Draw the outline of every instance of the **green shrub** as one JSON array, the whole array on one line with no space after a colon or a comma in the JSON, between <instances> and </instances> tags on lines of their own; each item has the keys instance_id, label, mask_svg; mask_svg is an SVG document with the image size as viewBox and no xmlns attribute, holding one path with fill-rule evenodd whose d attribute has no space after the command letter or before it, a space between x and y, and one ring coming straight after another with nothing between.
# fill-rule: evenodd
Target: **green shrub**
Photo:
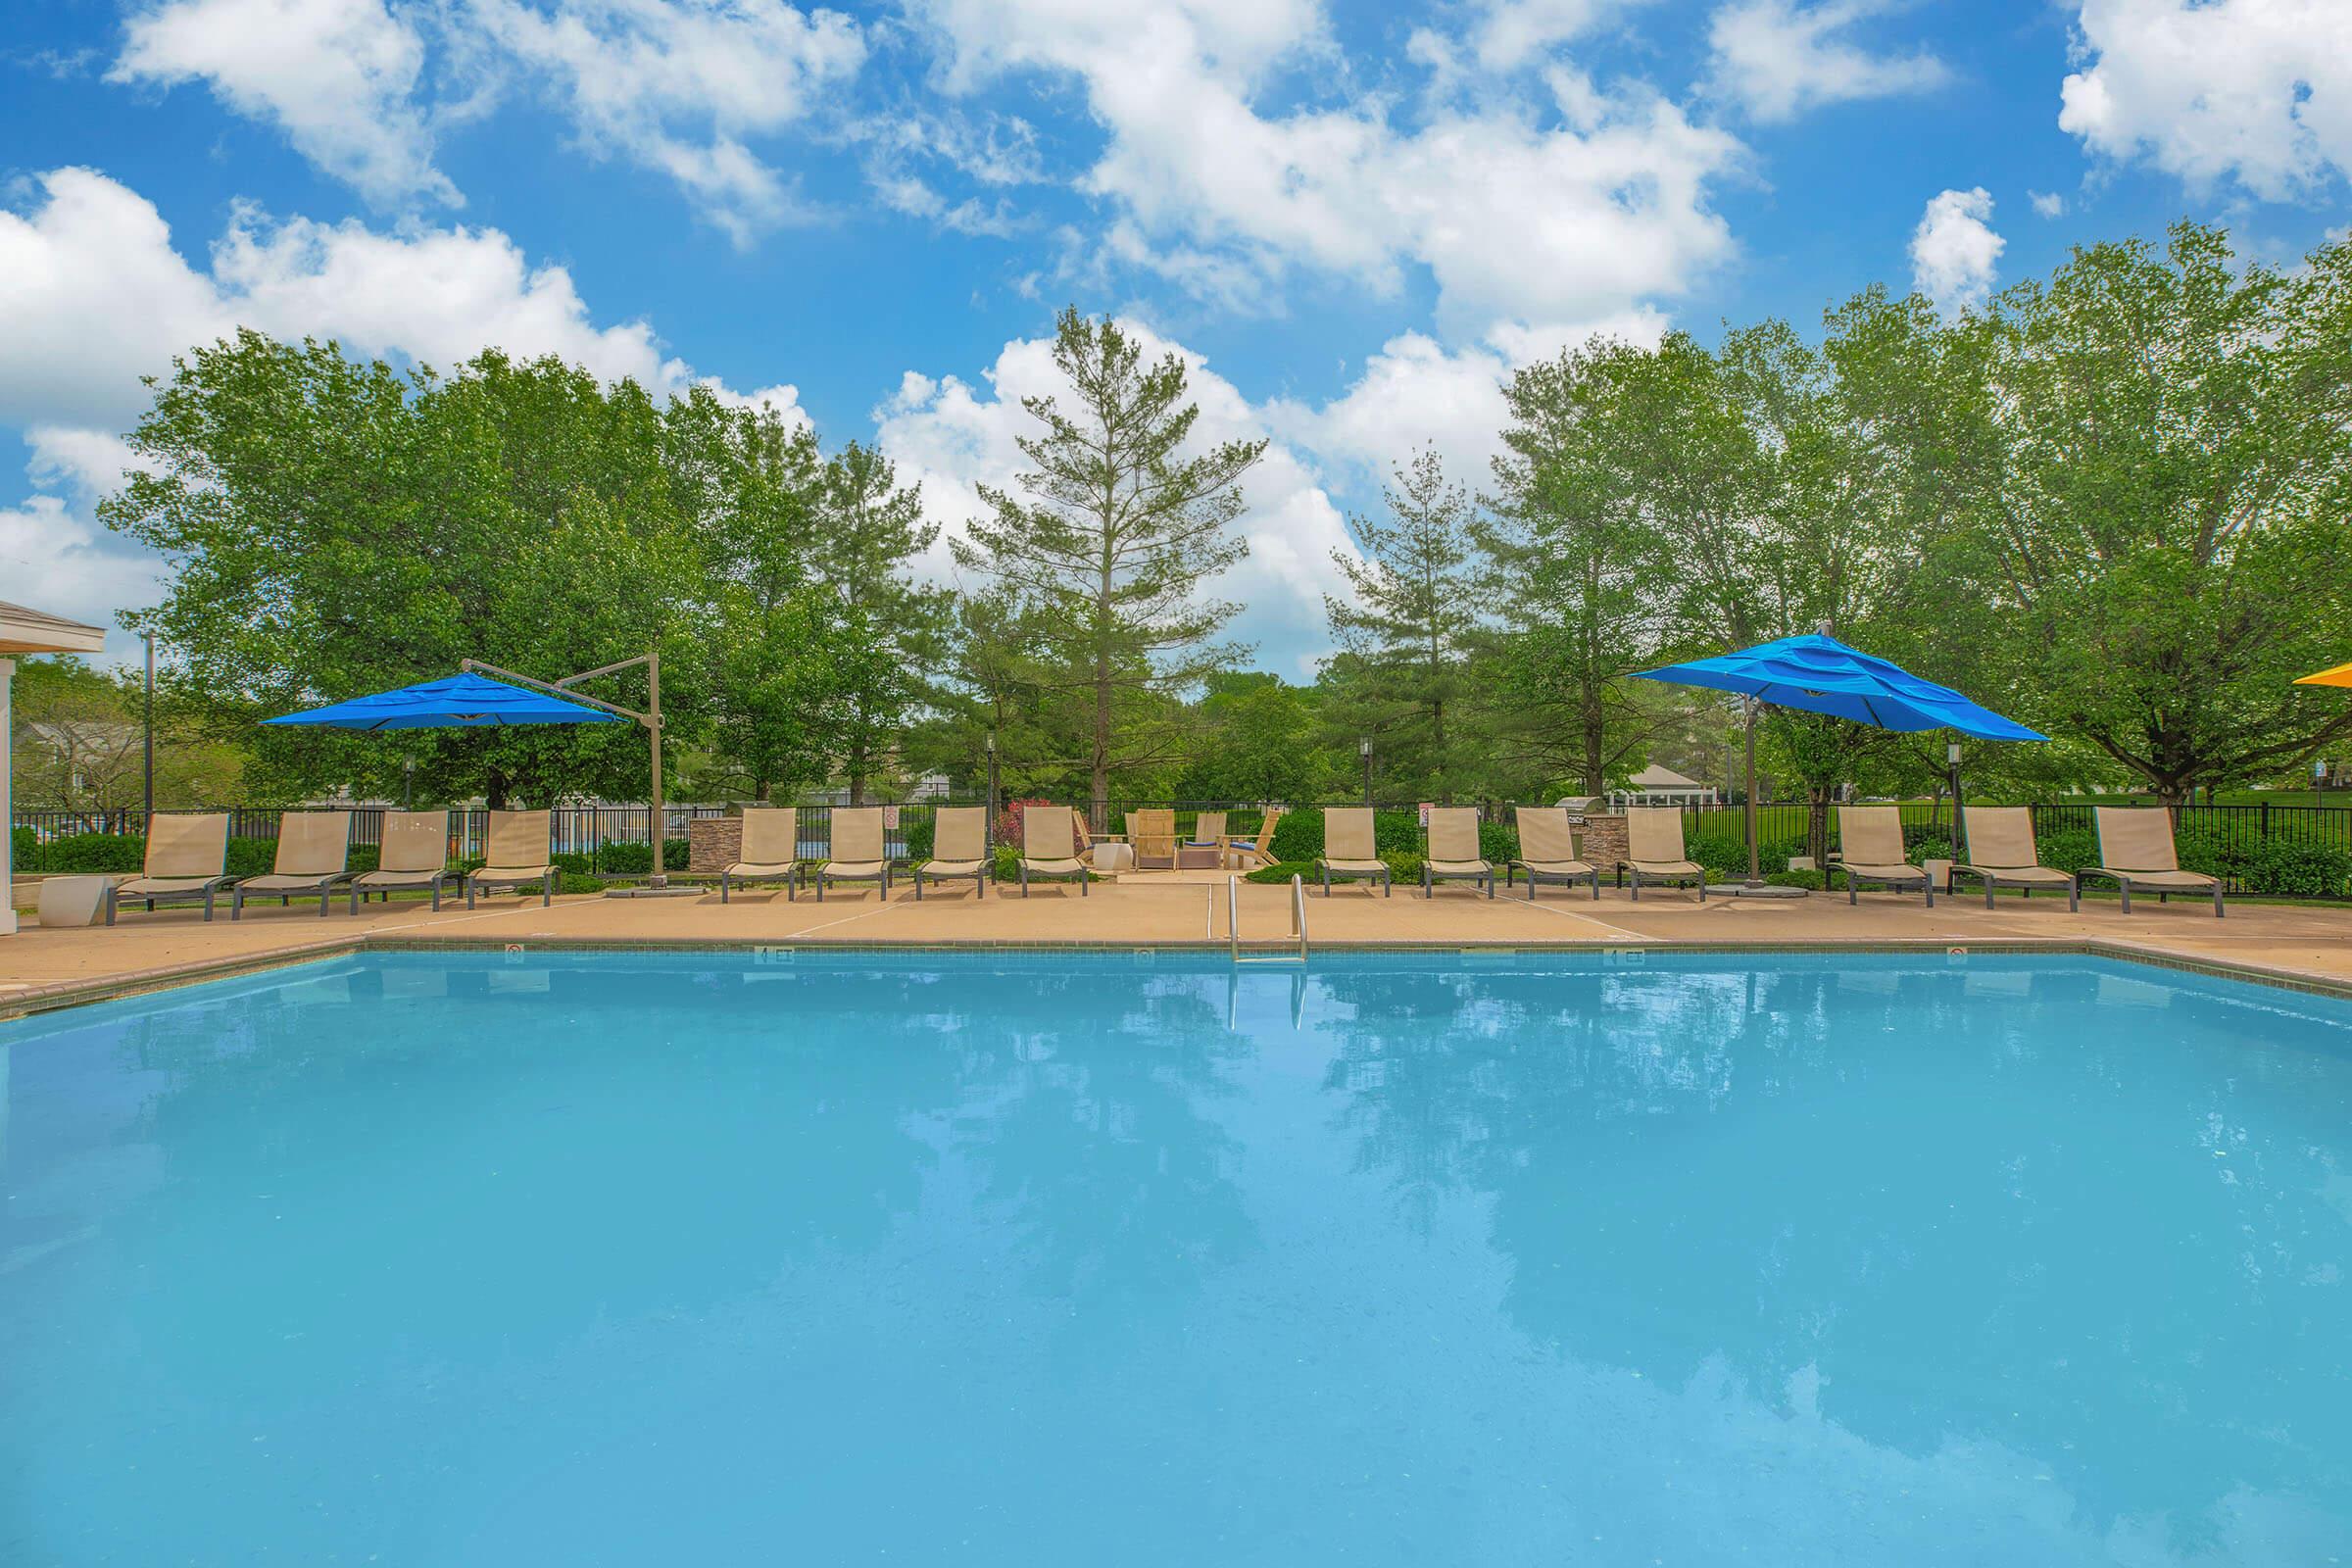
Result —
<instances>
[{"instance_id":1,"label":"green shrub","mask_svg":"<svg viewBox=\"0 0 2352 1568\"><path fill-rule=\"evenodd\" d=\"M1814 869L1783 870L1765 873L1764 879L1767 885L1803 888L1815 892L1824 890L1826 883L1824 872Z\"/></svg>"},{"instance_id":2,"label":"green shrub","mask_svg":"<svg viewBox=\"0 0 2352 1568\"><path fill-rule=\"evenodd\" d=\"M15 827L12 832L12 866L18 872L35 872L47 869L43 863L44 850L34 830L28 827Z\"/></svg>"},{"instance_id":3,"label":"green shrub","mask_svg":"<svg viewBox=\"0 0 2352 1568\"><path fill-rule=\"evenodd\" d=\"M238 878L269 874L275 864L276 839L232 838L226 843L225 873Z\"/></svg>"},{"instance_id":4,"label":"green shrub","mask_svg":"<svg viewBox=\"0 0 2352 1568\"><path fill-rule=\"evenodd\" d=\"M1744 878L1748 868L1748 857L1744 839L1736 834L1709 833L1690 836L1686 844L1689 858L1704 867L1711 876ZM1788 870L1789 858L1805 853L1800 839L1761 840L1758 846L1758 868L1767 875Z\"/></svg>"},{"instance_id":5,"label":"green shrub","mask_svg":"<svg viewBox=\"0 0 2352 1568\"><path fill-rule=\"evenodd\" d=\"M1391 867L1394 881L1400 884L1407 883L1418 885L1425 858L1417 853L1384 850L1379 858Z\"/></svg>"},{"instance_id":6,"label":"green shrub","mask_svg":"<svg viewBox=\"0 0 2352 1568\"><path fill-rule=\"evenodd\" d=\"M931 858L936 838L936 818L933 812L923 812L918 814L910 813L905 816L903 835L908 860L913 863L920 863Z\"/></svg>"},{"instance_id":7,"label":"green shrub","mask_svg":"<svg viewBox=\"0 0 2352 1568\"><path fill-rule=\"evenodd\" d=\"M1287 885L1294 875L1301 876L1308 884L1319 885L1320 873L1313 861L1280 862L1248 872L1245 879L1253 883Z\"/></svg>"},{"instance_id":8,"label":"green shrub","mask_svg":"<svg viewBox=\"0 0 2352 1568\"><path fill-rule=\"evenodd\" d=\"M1278 862L1305 862L1315 860L1324 849L1324 824L1322 810L1309 808L1286 812L1276 824L1271 850Z\"/></svg>"},{"instance_id":9,"label":"green shrub","mask_svg":"<svg viewBox=\"0 0 2352 1568\"><path fill-rule=\"evenodd\" d=\"M2245 890L2256 894L2298 897L2342 897L2352 876L2352 855L2330 847L2275 840L2265 841L2249 858L2242 872Z\"/></svg>"},{"instance_id":10,"label":"green shrub","mask_svg":"<svg viewBox=\"0 0 2352 1568\"><path fill-rule=\"evenodd\" d=\"M2042 865L2071 874L2098 863L2098 852L2095 834L2089 830L2070 829L2038 835L2036 841L2036 856Z\"/></svg>"},{"instance_id":11,"label":"green shrub","mask_svg":"<svg viewBox=\"0 0 2352 1568\"><path fill-rule=\"evenodd\" d=\"M1907 858L1914 863L1921 863L1934 858L1954 859L1952 843L1947 833L1938 827L1932 830L1906 833Z\"/></svg>"},{"instance_id":12,"label":"green shrub","mask_svg":"<svg viewBox=\"0 0 2352 1568\"><path fill-rule=\"evenodd\" d=\"M1503 821L1489 821L1481 823L1480 840L1482 857L1498 869L1519 856L1518 836L1515 826Z\"/></svg>"},{"instance_id":13,"label":"green shrub","mask_svg":"<svg viewBox=\"0 0 2352 1568\"><path fill-rule=\"evenodd\" d=\"M68 835L51 840L41 848L40 868L45 871L67 873L135 873L144 866L145 835L86 833Z\"/></svg>"},{"instance_id":14,"label":"green shrub","mask_svg":"<svg viewBox=\"0 0 2352 1568\"><path fill-rule=\"evenodd\" d=\"M993 873L995 880L1001 884L1016 883L1019 876L1020 855L1018 849L1010 845L1000 845L995 849Z\"/></svg>"},{"instance_id":15,"label":"green shrub","mask_svg":"<svg viewBox=\"0 0 2352 1568\"><path fill-rule=\"evenodd\" d=\"M650 845L632 842L606 843L599 848L592 864L587 857L581 857L580 871L596 870L616 875L645 875L651 871L651 854ZM664 842L664 871L685 871L690 863L690 841L671 837Z\"/></svg>"}]
</instances>

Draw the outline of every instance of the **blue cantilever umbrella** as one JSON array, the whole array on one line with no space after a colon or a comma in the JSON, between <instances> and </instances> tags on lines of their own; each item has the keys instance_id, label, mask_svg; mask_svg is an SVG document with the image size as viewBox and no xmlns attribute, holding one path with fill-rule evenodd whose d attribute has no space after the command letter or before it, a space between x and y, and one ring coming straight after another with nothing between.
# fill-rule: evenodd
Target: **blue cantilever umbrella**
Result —
<instances>
[{"instance_id":1,"label":"blue cantilever umbrella","mask_svg":"<svg viewBox=\"0 0 2352 1568\"><path fill-rule=\"evenodd\" d=\"M1838 716L1885 729L1909 732L1945 728L1978 738L2040 742L2047 737L1984 708L1955 690L1915 676L1892 662L1866 654L1824 634L1809 634L1781 639L1731 653L1639 672L1637 677L1737 693L1761 702ZM1748 731L1746 817L1751 886L1756 882L1753 726Z\"/></svg>"},{"instance_id":2,"label":"blue cantilever umbrella","mask_svg":"<svg viewBox=\"0 0 2352 1568\"><path fill-rule=\"evenodd\" d=\"M1739 693L1771 704L1843 717L1880 728L1911 732L1946 727L1982 739L2045 741L2047 737L1982 707L1957 691L1918 677L1890 662L1865 654L1827 635L1802 635L1773 641L1732 653L1640 672L1638 677Z\"/></svg>"},{"instance_id":3,"label":"blue cantilever umbrella","mask_svg":"<svg viewBox=\"0 0 2352 1568\"><path fill-rule=\"evenodd\" d=\"M265 720L270 725L317 726L365 731L440 727L493 727L522 725L628 722L622 715L467 672Z\"/></svg>"}]
</instances>

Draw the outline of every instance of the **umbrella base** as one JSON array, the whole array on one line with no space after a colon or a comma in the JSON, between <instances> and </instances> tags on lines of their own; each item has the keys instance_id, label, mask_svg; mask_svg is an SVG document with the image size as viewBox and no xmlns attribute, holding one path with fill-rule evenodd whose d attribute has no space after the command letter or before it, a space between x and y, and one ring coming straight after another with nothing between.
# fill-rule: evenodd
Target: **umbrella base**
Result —
<instances>
[{"instance_id":1,"label":"umbrella base","mask_svg":"<svg viewBox=\"0 0 2352 1568\"><path fill-rule=\"evenodd\" d=\"M612 899L649 899L702 897L711 890L699 884L690 886L673 884L659 887L643 885L606 889L604 896Z\"/></svg>"},{"instance_id":2,"label":"umbrella base","mask_svg":"<svg viewBox=\"0 0 2352 1568\"><path fill-rule=\"evenodd\" d=\"M1807 896L1807 890L1799 887L1765 884L1731 883L1727 884L1710 884L1706 890L1709 897L1741 898L1761 900L1787 900L1801 899Z\"/></svg>"}]
</instances>

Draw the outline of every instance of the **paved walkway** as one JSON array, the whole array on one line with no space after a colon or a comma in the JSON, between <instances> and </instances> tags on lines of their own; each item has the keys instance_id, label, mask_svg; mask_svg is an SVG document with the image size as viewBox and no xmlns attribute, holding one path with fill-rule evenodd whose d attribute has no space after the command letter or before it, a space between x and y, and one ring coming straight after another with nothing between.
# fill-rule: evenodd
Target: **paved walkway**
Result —
<instances>
[{"instance_id":1,"label":"paved walkway","mask_svg":"<svg viewBox=\"0 0 2352 1568\"><path fill-rule=\"evenodd\" d=\"M557 942L719 946L798 943L1148 946L1227 944L1226 887L1215 879L1098 885L1086 898L1068 884L976 900L967 884L932 893L918 904L903 887L885 904L870 888L787 901L780 891L654 900L497 898L468 912L460 902L432 914L422 904L371 905L361 915L251 906L236 924L187 908L124 913L118 927L44 931L36 925L0 941L0 1015L72 999L153 987L259 963L295 960L360 944ZM2110 901L2089 901L2073 916L2060 900L2003 897L1990 912L1978 898L1940 899L1931 912L1916 898L1865 893L1858 907L1835 894L1785 902L1694 901L1690 892L1650 891L1639 904L1612 888L1599 900L1554 888L1533 903L1522 893L1490 900L1461 885L1428 900L1400 887L1391 899L1357 884L1306 899L1310 942L1317 949L1356 946L1501 947L1697 945L2116 944L2178 960L2250 967L2308 982L2352 986L2352 909L2242 904L2218 922L2203 904L2139 902L2128 917ZM1245 945L1279 946L1292 942L1288 887L1241 884L1240 929Z\"/></svg>"}]
</instances>

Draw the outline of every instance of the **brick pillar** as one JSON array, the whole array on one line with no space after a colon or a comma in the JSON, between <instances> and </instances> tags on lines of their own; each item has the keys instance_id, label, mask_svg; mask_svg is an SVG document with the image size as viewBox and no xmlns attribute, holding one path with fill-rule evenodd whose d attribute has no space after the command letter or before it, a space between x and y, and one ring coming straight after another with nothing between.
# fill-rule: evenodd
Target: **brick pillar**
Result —
<instances>
[{"instance_id":1,"label":"brick pillar","mask_svg":"<svg viewBox=\"0 0 2352 1568\"><path fill-rule=\"evenodd\" d=\"M1585 862L1597 868L1606 876L1626 854L1629 844L1626 819L1622 812L1588 812L1580 818L1572 815L1579 852Z\"/></svg>"},{"instance_id":2,"label":"brick pillar","mask_svg":"<svg viewBox=\"0 0 2352 1568\"><path fill-rule=\"evenodd\" d=\"M716 875L740 859L744 823L740 813L721 817L698 817L689 821L689 874Z\"/></svg>"}]
</instances>

